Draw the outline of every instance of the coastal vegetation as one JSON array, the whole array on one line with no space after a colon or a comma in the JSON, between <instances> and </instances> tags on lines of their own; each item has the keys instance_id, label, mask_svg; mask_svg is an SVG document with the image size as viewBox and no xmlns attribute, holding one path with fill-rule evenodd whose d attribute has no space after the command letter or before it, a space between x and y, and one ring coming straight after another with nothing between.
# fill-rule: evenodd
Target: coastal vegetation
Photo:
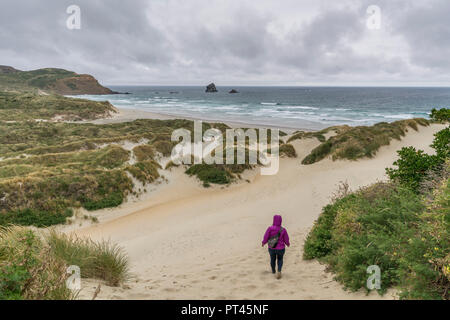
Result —
<instances>
[{"instance_id":1,"label":"coastal vegetation","mask_svg":"<svg viewBox=\"0 0 450 320\"><path fill-rule=\"evenodd\" d=\"M96 242L60 234L53 231L46 234L23 227L11 226L7 227L0 227L0 300L60 300L76 298L77 292L69 289L66 284L70 275L67 271L69 266L74 265L80 267L81 277L104 280L108 285L117 286L123 283L129 278L129 266L128 259L121 248L109 242Z\"/></svg>"},{"instance_id":2,"label":"coastal vegetation","mask_svg":"<svg viewBox=\"0 0 450 320\"><path fill-rule=\"evenodd\" d=\"M450 120L450 109L444 108L440 108L442 109L432 109L430 117L433 121L440 122L444 122L442 123L449 122Z\"/></svg>"},{"instance_id":3,"label":"coastal vegetation","mask_svg":"<svg viewBox=\"0 0 450 320\"><path fill-rule=\"evenodd\" d=\"M358 126L354 127L346 126L340 126L327 129L314 133L299 132L288 140L316 137L322 143L311 151L311 153L302 160L302 164L309 165L317 162L329 156L334 160L342 159L355 160L366 157L373 157L382 146L388 145L392 139L400 140L406 133L410 129L417 131L419 126L429 126L429 120L420 119L411 119L398 121L390 123L383 122L370 126ZM334 130L336 134L326 139L325 134Z\"/></svg>"},{"instance_id":4,"label":"coastal vegetation","mask_svg":"<svg viewBox=\"0 0 450 320\"><path fill-rule=\"evenodd\" d=\"M21 71L11 67L5 66L0 66L0 91L31 92L37 93L41 90L50 93L67 95L88 94L112 94L114 92L107 88L100 85L94 77L84 74L80 74L62 69L52 68L46 68L29 71Z\"/></svg>"},{"instance_id":5,"label":"coastal vegetation","mask_svg":"<svg viewBox=\"0 0 450 320\"><path fill-rule=\"evenodd\" d=\"M63 223L75 213L73 209L82 207L89 210L115 207L123 203L128 195L136 193L135 187L138 180L143 185L155 182L160 176L161 167L158 161L160 157L169 157L176 142L171 142L171 135L174 130L182 128L193 131L194 122L186 120L138 120L131 122L99 125L90 123L72 123L52 120L57 115L67 120L99 118L111 110L109 103L101 103L78 99L73 99L55 95L41 95L29 93L0 93L0 120L1 124L0 129L0 225L18 224L18 225L43 227ZM252 167L245 165L209 165L191 166L186 173L197 176L207 186L211 183L226 184L237 178L245 170ZM223 124L215 124L203 123L203 130L214 128L224 131L229 127ZM39 117L50 121L35 121Z\"/></svg>"},{"instance_id":6,"label":"coastal vegetation","mask_svg":"<svg viewBox=\"0 0 450 320\"><path fill-rule=\"evenodd\" d=\"M134 178L144 184L151 183L160 177L158 170L160 166L157 161L157 154L169 154L174 144L170 139L172 131L179 128L193 129L193 122L185 120L139 120L134 122L105 125L26 121L6 123L0 127L0 153L2 158L0 162L0 225L12 224L31 225L42 227L62 223L73 213L72 208L83 207L89 211L121 205L128 194L133 193ZM127 143L133 146L127 149ZM212 125L205 124L208 129Z\"/></svg>"},{"instance_id":7,"label":"coastal vegetation","mask_svg":"<svg viewBox=\"0 0 450 320\"><path fill-rule=\"evenodd\" d=\"M0 92L0 121L21 121L32 120L36 121L49 120L69 121L92 120L111 116L116 110L108 101L98 102L82 99L75 99L53 94L45 95L34 93Z\"/></svg>"},{"instance_id":8,"label":"coastal vegetation","mask_svg":"<svg viewBox=\"0 0 450 320\"><path fill-rule=\"evenodd\" d=\"M123 203L129 194L136 194L136 182L143 184L154 183L160 176L159 157L168 157L176 143L171 141L171 134L176 129L184 128L193 132L193 121L183 120L138 120L131 122L98 125L90 123L71 123L64 121L54 121L55 117L66 120L95 119L115 110L110 104L62 97L57 95L42 95L31 93L0 92L0 180L0 225L16 224L42 227L63 223L74 214L74 209L82 207L89 210L115 207ZM391 124L384 123L369 127L334 127L314 133L297 132L287 142L280 145L279 151L281 156L296 158L295 148L288 142L307 137L315 137L324 142L302 161L313 163L330 154L335 158L356 158L366 155L372 155L382 144L388 144L391 138L399 138L405 134L407 127L417 129L417 125L428 125L427 119L404 120ZM201 164L189 165L185 168L186 174L196 176L206 188L212 184L226 185L241 177L242 172L255 166L248 160L249 142L246 138L246 159L244 164ZM229 127L223 124L203 123L203 131L214 127L224 133ZM327 139L330 132L337 134ZM170 162L165 169L170 169ZM41 119L49 121L35 121Z\"/></svg>"},{"instance_id":9,"label":"coastal vegetation","mask_svg":"<svg viewBox=\"0 0 450 320\"><path fill-rule=\"evenodd\" d=\"M400 158L394 164L397 169L387 168L390 180L386 182L380 182L350 193L345 187L337 194L332 203L323 208L322 213L307 237L304 248L304 259L318 259L327 264L336 277L346 288L355 291L366 287L368 265L378 265L381 270L381 295L390 287L397 287L401 299L449 299L450 275L450 205L449 200L450 190L449 127L436 134L432 147L436 150L436 155L429 155L411 148L404 148L398 152Z\"/></svg>"}]
</instances>

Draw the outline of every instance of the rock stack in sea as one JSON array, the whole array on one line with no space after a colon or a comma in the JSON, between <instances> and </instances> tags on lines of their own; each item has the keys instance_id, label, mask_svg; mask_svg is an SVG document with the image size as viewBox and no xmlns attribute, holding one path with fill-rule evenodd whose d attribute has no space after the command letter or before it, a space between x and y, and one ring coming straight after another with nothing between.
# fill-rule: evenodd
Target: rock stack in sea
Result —
<instances>
[{"instance_id":1,"label":"rock stack in sea","mask_svg":"<svg viewBox=\"0 0 450 320\"><path fill-rule=\"evenodd\" d=\"M214 83L209 84L206 88L206 92L208 93L211 93L218 92L218 91Z\"/></svg>"}]
</instances>

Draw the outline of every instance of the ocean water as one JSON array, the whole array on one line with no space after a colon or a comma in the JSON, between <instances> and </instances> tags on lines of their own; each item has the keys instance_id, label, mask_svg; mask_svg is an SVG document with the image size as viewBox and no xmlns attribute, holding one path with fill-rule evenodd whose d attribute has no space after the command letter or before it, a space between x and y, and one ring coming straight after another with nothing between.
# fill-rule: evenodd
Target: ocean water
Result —
<instances>
[{"instance_id":1,"label":"ocean water","mask_svg":"<svg viewBox=\"0 0 450 320\"><path fill-rule=\"evenodd\" d=\"M121 92L131 92L129 95L122 94L97 96L85 95L81 97L98 101L107 100L119 108L144 110L152 112L171 115L192 117L210 120L228 121L307 129L319 129L335 125L346 124L354 126L361 125L369 125L379 122L390 122L403 119L422 117L427 118L432 108L450 107L450 88L406 88L328 87L218 87L219 93L205 93L205 87L121 86L113 86L113 90ZM233 88L239 91L238 95L227 93Z\"/></svg>"}]
</instances>

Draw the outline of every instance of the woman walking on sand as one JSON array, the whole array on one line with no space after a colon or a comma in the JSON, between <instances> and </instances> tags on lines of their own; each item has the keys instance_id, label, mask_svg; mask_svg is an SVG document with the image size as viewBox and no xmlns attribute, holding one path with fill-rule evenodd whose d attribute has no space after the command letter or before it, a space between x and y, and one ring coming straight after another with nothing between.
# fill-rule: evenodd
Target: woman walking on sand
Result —
<instances>
[{"instance_id":1,"label":"woman walking on sand","mask_svg":"<svg viewBox=\"0 0 450 320\"><path fill-rule=\"evenodd\" d=\"M281 274L283 263L283 258L285 251L285 245L290 246L289 237L286 229L281 226L282 221L282 217L279 215L275 215L273 218L273 225L269 227L266 231L262 242L262 246L268 243L270 259L270 263L273 275L275 272L277 280L281 278ZM276 262L277 262L278 272L276 273Z\"/></svg>"}]
</instances>

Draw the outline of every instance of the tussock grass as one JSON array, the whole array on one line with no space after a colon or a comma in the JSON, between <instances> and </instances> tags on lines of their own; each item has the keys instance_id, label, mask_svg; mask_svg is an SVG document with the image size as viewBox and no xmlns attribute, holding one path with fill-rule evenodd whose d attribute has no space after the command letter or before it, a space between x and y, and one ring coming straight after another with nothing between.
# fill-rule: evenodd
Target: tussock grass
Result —
<instances>
[{"instance_id":1,"label":"tussock grass","mask_svg":"<svg viewBox=\"0 0 450 320\"><path fill-rule=\"evenodd\" d=\"M68 289L65 282L70 275L66 272L69 265L75 265L80 267L82 277L86 277L105 280L109 286L118 286L129 279L129 265L127 256L119 246L106 241L96 242L89 239L83 239L58 233L54 230L44 235L24 227L10 226L8 227L0 227L0 299L61 300L76 298L77 293Z\"/></svg>"},{"instance_id":2,"label":"tussock grass","mask_svg":"<svg viewBox=\"0 0 450 320\"><path fill-rule=\"evenodd\" d=\"M144 184L154 182L158 177L159 179L160 175L157 168L161 168L159 164L152 160L145 160L147 161L142 161L135 164L131 166L128 166L126 170L130 172L134 177Z\"/></svg>"},{"instance_id":3,"label":"tussock grass","mask_svg":"<svg viewBox=\"0 0 450 320\"><path fill-rule=\"evenodd\" d=\"M154 159L155 155L155 152L152 146L148 145L139 145L141 146L136 146L133 150L135 156L138 162L139 161L143 161L150 160Z\"/></svg>"},{"instance_id":4,"label":"tussock grass","mask_svg":"<svg viewBox=\"0 0 450 320\"><path fill-rule=\"evenodd\" d=\"M338 134L347 130L352 127L347 125L344 125L340 126L334 126L318 131L298 131L294 132L292 136L287 140L287 143L297 140L303 139L314 138L318 139L320 142L324 142L327 140L326 136L329 132L333 131Z\"/></svg>"},{"instance_id":5,"label":"tussock grass","mask_svg":"<svg viewBox=\"0 0 450 320\"><path fill-rule=\"evenodd\" d=\"M133 122L105 125L62 123L39 123L23 121L0 126L0 153L4 159L0 161L0 225L13 224L44 226L62 223L72 214L69 208L83 207L90 210L119 206L133 190L133 182L128 173L144 184L154 182L159 176L158 170L159 165L154 159L156 152L170 153L172 146L170 139L172 131L179 128L193 129L193 122L185 120L138 120ZM138 162L132 165L128 164L131 154L116 143L124 141L141 142L144 138L149 144L135 147L133 151ZM204 124L206 129L212 125Z\"/></svg>"},{"instance_id":6,"label":"tussock grass","mask_svg":"<svg viewBox=\"0 0 450 320\"><path fill-rule=\"evenodd\" d=\"M428 126L430 121L423 119L411 119L398 121L391 123L378 123L373 126L341 127L337 131L337 135L330 138L311 151L311 153L302 160L302 164L312 164L325 158L331 156L333 160L342 159L354 160L365 157L373 157L381 146L388 145L392 139L400 140L410 128L417 131L419 126Z\"/></svg>"},{"instance_id":7,"label":"tussock grass","mask_svg":"<svg viewBox=\"0 0 450 320\"><path fill-rule=\"evenodd\" d=\"M294 146L288 143L286 144L282 144L279 149L279 152L280 156L285 156L291 158L296 158L297 156Z\"/></svg>"},{"instance_id":8,"label":"tussock grass","mask_svg":"<svg viewBox=\"0 0 450 320\"><path fill-rule=\"evenodd\" d=\"M95 242L89 239L85 239L70 235L62 234L52 231L47 235L46 239L54 255L64 261L69 265L76 265L80 267L82 278L93 278L105 280L109 286L117 286L129 279L129 264L128 259L122 248L108 241Z\"/></svg>"},{"instance_id":9,"label":"tussock grass","mask_svg":"<svg viewBox=\"0 0 450 320\"><path fill-rule=\"evenodd\" d=\"M38 236L32 231L28 229L20 227L0 227L0 300L19 300L23 299L38 300L46 300L53 299L62 300L75 298L75 294L66 288L66 280L68 276L66 272L67 264L61 259L52 254L51 248Z\"/></svg>"}]
</instances>

